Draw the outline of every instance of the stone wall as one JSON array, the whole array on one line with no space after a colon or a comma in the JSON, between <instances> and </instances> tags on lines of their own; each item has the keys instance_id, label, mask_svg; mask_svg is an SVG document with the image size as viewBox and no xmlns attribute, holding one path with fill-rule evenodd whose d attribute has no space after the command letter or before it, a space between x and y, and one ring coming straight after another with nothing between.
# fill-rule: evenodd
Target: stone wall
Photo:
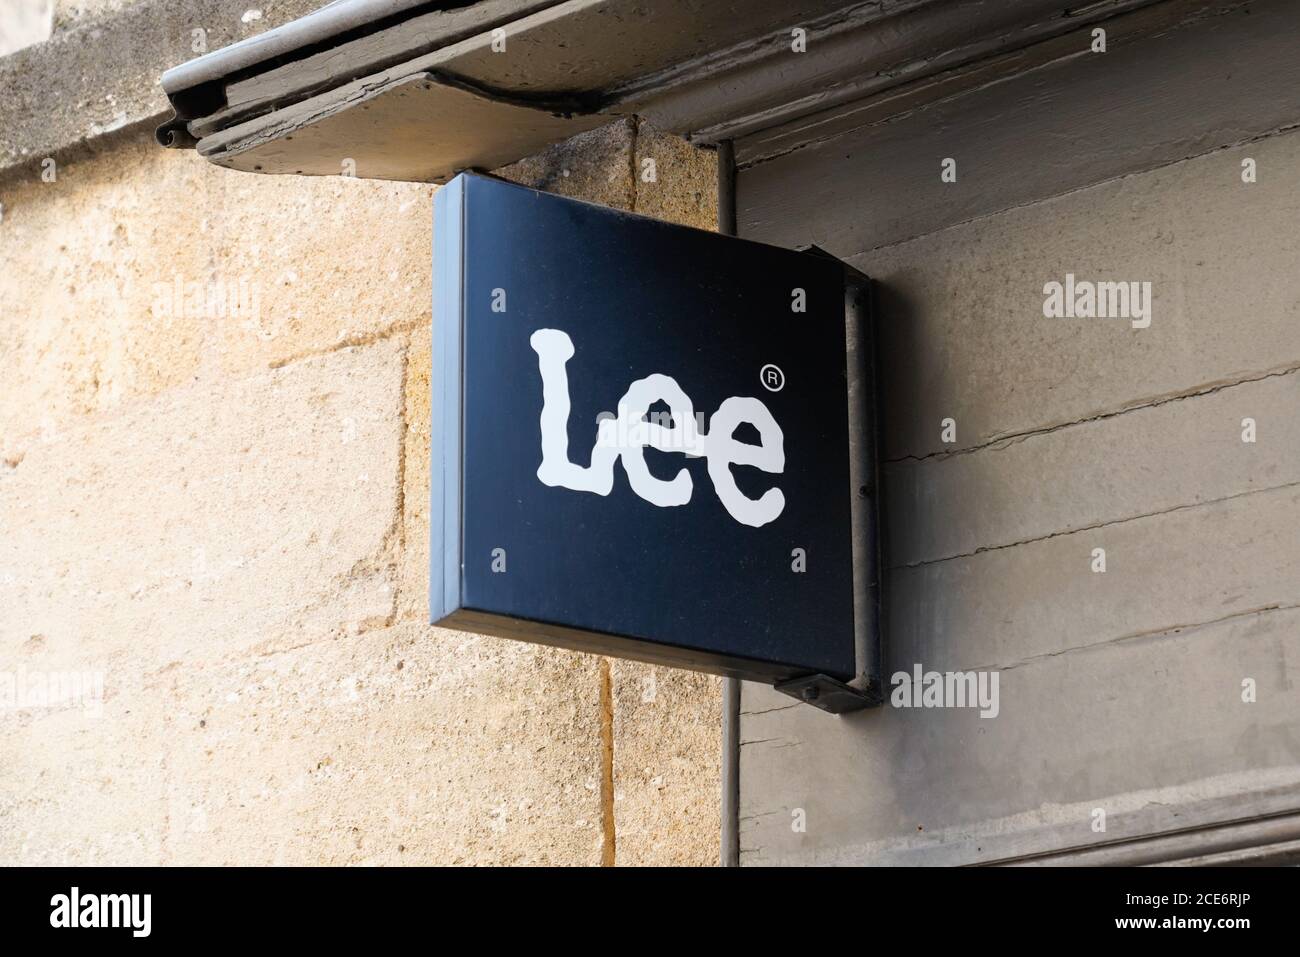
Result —
<instances>
[{"instance_id":1,"label":"stone wall","mask_svg":"<svg viewBox=\"0 0 1300 957\"><path fill-rule=\"evenodd\" d=\"M713 864L717 860L719 683L716 679L427 626L429 450L431 186L339 178L267 177L226 171L152 144L149 91L140 91L140 108L119 131L88 134L69 119L59 149L41 142L0 176L0 697L0 860L6 864L411 863ZM590 133L501 172L544 189L712 229L715 220L714 157L627 120ZM146 15L157 3L56 5L78 29ZM40 59L61 34L16 56Z\"/></svg>"}]
</instances>

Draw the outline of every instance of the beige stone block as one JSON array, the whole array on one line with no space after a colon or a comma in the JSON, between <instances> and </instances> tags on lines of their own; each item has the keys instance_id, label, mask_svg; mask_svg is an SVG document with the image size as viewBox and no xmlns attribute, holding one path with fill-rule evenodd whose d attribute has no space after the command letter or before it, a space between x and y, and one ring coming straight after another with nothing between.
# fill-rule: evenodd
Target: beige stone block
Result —
<instances>
[{"instance_id":1,"label":"beige stone block","mask_svg":"<svg viewBox=\"0 0 1300 957\"><path fill-rule=\"evenodd\" d=\"M601 842L598 659L414 624L317 643L279 653L169 671L154 682L148 693L173 716L169 747L169 863L185 864L597 864Z\"/></svg>"},{"instance_id":2,"label":"beige stone block","mask_svg":"<svg viewBox=\"0 0 1300 957\"><path fill-rule=\"evenodd\" d=\"M598 864L602 845L599 659L411 624L258 654L177 664L146 676L113 666L103 673L101 697L56 707L0 710L0 753L8 770L0 784L0 862L7 864ZM50 674L70 664L34 641L9 662L6 673Z\"/></svg>"},{"instance_id":3,"label":"beige stone block","mask_svg":"<svg viewBox=\"0 0 1300 957\"><path fill-rule=\"evenodd\" d=\"M0 778L0 866L106 865L133 866L161 864L167 811L165 746L169 719L165 710L141 708L139 675L104 672L102 662L92 652L75 661L53 655L40 639L32 639L4 657L0 673L0 756L5 772Z\"/></svg>"},{"instance_id":4,"label":"beige stone block","mask_svg":"<svg viewBox=\"0 0 1300 957\"><path fill-rule=\"evenodd\" d=\"M633 210L635 193L630 174L633 157L633 126L631 121L618 121L600 128L577 135L538 154L495 171L499 176L543 191L625 210Z\"/></svg>"},{"instance_id":5,"label":"beige stone block","mask_svg":"<svg viewBox=\"0 0 1300 957\"><path fill-rule=\"evenodd\" d=\"M710 676L616 660L611 662L614 862L619 865L714 865L717 861L719 832L720 680ZM558 147L498 172L509 178L548 191L705 229L716 229L716 167L713 155L642 124L618 123L575 137ZM427 386L427 352L413 353L408 380L408 480L422 467L419 479L427 489L428 424L411 405L411 396ZM427 499L408 495L408 555L427 542ZM427 582L427 551L421 551L410 564L409 574ZM412 467L411 455L422 456L424 465ZM404 600L418 591L403 589ZM427 398L417 408L427 411Z\"/></svg>"},{"instance_id":6,"label":"beige stone block","mask_svg":"<svg viewBox=\"0 0 1300 957\"><path fill-rule=\"evenodd\" d=\"M712 231L717 230L717 169L716 152L694 146L678 135L661 133L642 122L637 129L635 145L635 212L674 223Z\"/></svg>"},{"instance_id":7,"label":"beige stone block","mask_svg":"<svg viewBox=\"0 0 1300 957\"><path fill-rule=\"evenodd\" d=\"M215 325L214 348L220 353L222 373L236 373L353 343L364 343L396 331L428 327L431 320L432 197L436 187L424 184L375 181L349 177L267 176L207 167L212 180L208 202L212 217L209 255L229 281L249 281L261 295L257 315Z\"/></svg>"},{"instance_id":8,"label":"beige stone block","mask_svg":"<svg viewBox=\"0 0 1300 957\"><path fill-rule=\"evenodd\" d=\"M18 466L0 471L0 606L0 656L7 656L36 635L54 657L75 662L90 653L115 668L155 670L173 662L187 665L237 652L306 641L328 634L360 632L387 624L393 613L393 532L400 519L399 467L402 371L401 343L389 342L349 349L241 379L183 389L77 425L29 448Z\"/></svg>"},{"instance_id":9,"label":"beige stone block","mask_svg":"<svg viewBox=\"0 0 1300 957\"><path fill-rule=\"evenodd\" d=\"M81 415L105 411L134 396L149 395L196 380L248 373L349 344L361 344L430 323L432 186L334 177L259 176L218 169L191 152L162 150L142 136L101 154L55 167L53 183L33 178L9 185L0 196L6 210L0 236L0 297L7 321L0 325L0 364L7 381L0 398L0 456L13 459L30 442Z\"/></svg>"},{"instance_id":10,"label":"beige stone block","mask_svg":"<svg viewBox=\"0 0 1300 957\"><path fill-rule=\"evenodd\" d=\"M0 457L14 459L29 442L58 430L76 417L107 411L130 397L150 394L192 381L201 366L208 321L154 309L154 284L180 276L206 283L212 268L204 240L204 167L140 144L92 158L48 167L48 183L37 176L0 188L5 217L0 225L0 303L0 365L5 383L0 392Z\"/></svg>"},{"instance_id":11,"label":"beige stone block","mask_svg":"<svg viewBox=\"0 0 1300 957\"><path fill-rule=\"evenodd\" d=\"M616 863L621 866L712 866L718 863L720 823L720 765L721 679L715 676L627 661L614 661L611 672L614 707L613 774L616 835Z\"/></svg>"}]
</instances>

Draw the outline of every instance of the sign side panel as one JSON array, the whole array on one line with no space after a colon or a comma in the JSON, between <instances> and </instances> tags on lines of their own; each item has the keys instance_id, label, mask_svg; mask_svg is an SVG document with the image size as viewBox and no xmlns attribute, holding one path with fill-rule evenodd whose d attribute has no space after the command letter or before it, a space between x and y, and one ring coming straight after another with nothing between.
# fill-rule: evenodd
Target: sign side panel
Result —
<instances>
[{"instance_id":1,"label":"sign side panel","mask_svg":"<svg viewBox=\"0 0 1300 957\"><path fill-rule=\"evenodd\" d=\"M431 443L430 572L429 585L430 621L437 624L461 606L461 491L462 345L464 254L464 181L459 178L436 192L434 202L433 320L432 367L436 373L431 389Z\"/></svg>"}]
</instances>

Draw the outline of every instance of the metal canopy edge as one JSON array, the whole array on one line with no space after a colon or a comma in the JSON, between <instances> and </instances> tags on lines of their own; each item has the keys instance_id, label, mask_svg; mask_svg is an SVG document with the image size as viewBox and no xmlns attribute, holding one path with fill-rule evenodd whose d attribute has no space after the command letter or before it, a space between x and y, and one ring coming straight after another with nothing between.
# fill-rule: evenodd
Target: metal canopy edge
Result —
<instances>
[{"instance_id":1,"label":"metal canopy edge","mask_svg":"<svg viewBox=\"0 0 1300 957\"><path fill-rule=\"evenodd\" d=\"M1108 0L1079 8L1061 0L1031 0L994 7L929 0L902 0L889 4L840 0L747 0L744 16L712 0L491 0L420 3L415 0L341 0L307 17L169 70L162 81L177 116L157 130L163 146L195 148L215 163L258 172L336 172L341 133L397 136L389 141L348 144L342 155L374 154L362 176L416 180L481 165L487 155L503 166L599 123L635 113L660 129L707 144L741 138L736 151L742 167L780 153L840 115L846 102L857 104L846 123L877 123L1077 53L1080 33L1098 22L1141 32L1168 29L1226 0ZM461 115L440 107L425 133L416 132L408 98L389 96L413 76L496 103ZM387 123L339 124L337 114L354 109L398 111ZM332 131L305 138L305 129L326 122ZM313 159L306 149L317 142L331 154ZM422 151L431 143L443 143L435 162ZM792 48L792 37L801 32L805 53ZM529 112L565 122L527 121ZM462 99L444 90L438 104ZM508 53L492 42L506 37Z\"/></svg>"},{"instance_id":2,"label":"metal canopy edge","mask_svg":"<svg viewBox=\"0 0 1300 957\"><path fill-rule=\"evenodd\" d=\"M441 183L465 168L498 168L548 145L609 121L603 116L558 115L480 95L433 73L407 76L377 88L328 95L281 111L272 123L253 121L202 139L197 147L200 154L220 166L248 172L335 176L343 172L363 178Z\"/></svg>"},{"instance_id":3,"label":"metal canopy edge","mask_svg":"<svg viewBox=\"0 0 1300 957\"><path fill-rule=\"evenodd\" d=\"M350 31L416 8L433 6L427 0L336 0L319 9L264 33L247 38L167 70L161 77L161 86L170 95L201 84L222 79L275 58L289 55L305 47L328 41Z\"/></svg>"}]
</instances>

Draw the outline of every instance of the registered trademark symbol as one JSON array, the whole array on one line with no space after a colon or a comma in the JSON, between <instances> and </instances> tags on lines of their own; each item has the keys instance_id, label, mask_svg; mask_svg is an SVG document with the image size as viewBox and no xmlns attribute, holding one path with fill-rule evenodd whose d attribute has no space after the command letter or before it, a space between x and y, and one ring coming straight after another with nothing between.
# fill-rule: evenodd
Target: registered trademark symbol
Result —
<instances>
[{"instance_id":1,"label":"registered trademark symbol","mask_svg":"<svg viewBox=\"0 0 1300 957\"><path fill-rule=\"evenodd\" d=\"M760 371L760 380L765 388L773 392L778 392L784 387L784 374L775 364L766 364Z\"/></svg>"}]
</instances>

